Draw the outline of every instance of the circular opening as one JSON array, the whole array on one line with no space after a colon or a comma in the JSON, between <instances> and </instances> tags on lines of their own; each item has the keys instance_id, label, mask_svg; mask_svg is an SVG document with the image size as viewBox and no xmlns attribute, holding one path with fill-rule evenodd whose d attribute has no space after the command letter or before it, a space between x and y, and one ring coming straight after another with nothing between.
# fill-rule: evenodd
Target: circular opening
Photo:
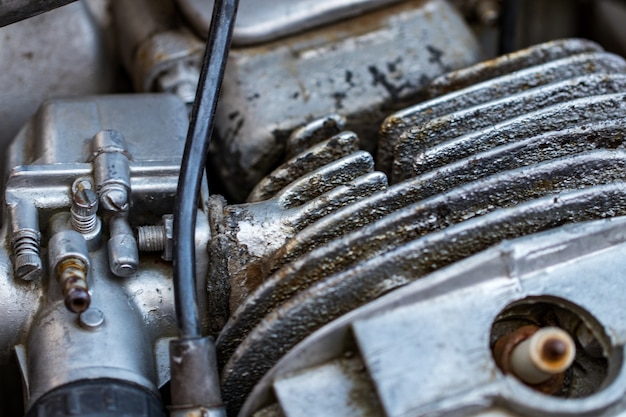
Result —
<instances>
[{"instance_id":1,"label":"circular opening","mask_svg":"<svg viewBox=\"0 0 626 417\"><path fill-rule=\"evenodd\" d=\"M611 359L609 339L601 325L587 312L572 303L559 299L547 297L530 297L512 304L505 308L498 316L492 325L490 341L492 352L497 365L504 373L511 374L526 385L542 393L564 398L584 398L596 392L607 382ZM565 370L537 377L536 369L542 367L532 361L532 354L528 352L528 345L533 346L539 330L543 332L548 329L565 332L563 339L551 341L541 348L548 349L547 353L559 356L567 351L568 342L575 353L573 361ZM534 380L525 375L533 375Z\"/></svg>"}]
</instances>

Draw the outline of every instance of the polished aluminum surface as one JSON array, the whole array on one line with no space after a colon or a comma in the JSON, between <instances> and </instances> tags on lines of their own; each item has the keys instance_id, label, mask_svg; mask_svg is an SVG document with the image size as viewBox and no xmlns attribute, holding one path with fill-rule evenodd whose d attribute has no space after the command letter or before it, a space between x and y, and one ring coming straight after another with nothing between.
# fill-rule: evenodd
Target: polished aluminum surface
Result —
<instances>
[{"instance_id":1,"label":"polished aluminum surface","mask_svg":"<svg viewBox=\"0 0 626 417\"><path fill-rule=\"evenodd\" d=\"M233 33L233 46L248 45L271 41L285 36L298 34L312 28L329 24L365 13L403 0L243 0L239 8L236 26ZM211 19L213 0L176 0L198 34L204 37L208 32Z\"/></svg>"}]
</instances>

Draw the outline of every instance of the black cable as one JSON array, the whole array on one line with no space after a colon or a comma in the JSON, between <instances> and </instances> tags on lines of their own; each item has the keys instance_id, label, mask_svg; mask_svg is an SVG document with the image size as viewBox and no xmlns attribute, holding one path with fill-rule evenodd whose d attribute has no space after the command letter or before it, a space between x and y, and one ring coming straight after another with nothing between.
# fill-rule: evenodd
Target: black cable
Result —
<instances>
[{"instance_id":1,"label":"black cable","mask_svg":"<svg viewBox=\"0 0 626 417\"><path fill-rule=\"evenodd\" d=\"M195 266L195 228L201 182L204 171L209 144L213 129L216 109L228 54L239 0L216 0L215 4L196 95L192 111L182 160L175 205L174 226L174 291L175 305L180 335L183 339L200 337L201 332L200 328L196 293Z\"/></svg>"}]
</instances>

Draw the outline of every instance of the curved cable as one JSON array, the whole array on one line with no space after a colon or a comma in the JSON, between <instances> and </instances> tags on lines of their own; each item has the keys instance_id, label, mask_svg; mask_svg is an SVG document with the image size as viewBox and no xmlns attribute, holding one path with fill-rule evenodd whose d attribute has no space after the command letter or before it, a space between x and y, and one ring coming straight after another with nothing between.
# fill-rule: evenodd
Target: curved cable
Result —
<instances>
[{"instance_id":1,"label":"curved cable","mask_svg":"<svg viewBox=\"0 0 626 417\"><path fill-rule=\"evenodd\" d=\"M192 111L182 160L175 205L174 228L174 293L176 313L181 338L195 338L201 335L196 294L195 269L195 231L199 194L210 140L214 125L215 114L238 6L240 0L215 0L212 21L205 51L196 95Z\"/></svg>"}]
</instances>

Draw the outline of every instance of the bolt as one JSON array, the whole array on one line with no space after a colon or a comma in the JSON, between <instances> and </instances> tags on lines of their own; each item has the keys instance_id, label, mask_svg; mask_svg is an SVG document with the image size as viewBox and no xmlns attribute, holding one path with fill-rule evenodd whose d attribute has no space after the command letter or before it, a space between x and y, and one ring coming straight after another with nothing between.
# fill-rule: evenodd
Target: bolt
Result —
<instances>
[{"instance_id":1,"label":"bolt","mask_svg":"<svg viewBox=\"0 0 626 417\"><path fill-rule=\"evenodd\" d=\"M104 322L105 318L104 313L100 310L96 308L92 307L82 312L79 317L79 322L81 326L88 330L94 330L101 326Z\"/></svg>"},{"instance_id":2,"label":"bolt","mask_svg":"<svg viewBox=\"0 0 626 417\"><path fill-rule=\"evenodd\" d=\"M71 257L60 262L57 268L58 279L61 286L65 305L68 310L74 313L81 313L89 308L91 299L88 291L87 274L87 268L85 263L81 260L77 258Z\"/></svg>"},{"instance_id":3,"label":"bolt","mask_svg":"<svg viewBox=\"0 0 626 417\"><path fill-rule=\"evenodd\" d=\"M173 258L173 215L167 214L162 217L163 221L162 225L141 226L137 229L138 243L139 250L146 252L154 252L163 251L162 258L167 261L171 261Z\"/></svg>"},{"instance_id":4,"label":"bolt","mask_svg":"<svg viewBox=\"0 0 626 417\"><path fill-rule=\"evenodd\" d=\"M91 181L84 179L77 179L72 186L73 196L71 210L71 221L74 229L82 234L89 234L93 232L97 229L98 225L97 210L98 212L98 197L92 186Z\"/></svg>"}]
</instances>

